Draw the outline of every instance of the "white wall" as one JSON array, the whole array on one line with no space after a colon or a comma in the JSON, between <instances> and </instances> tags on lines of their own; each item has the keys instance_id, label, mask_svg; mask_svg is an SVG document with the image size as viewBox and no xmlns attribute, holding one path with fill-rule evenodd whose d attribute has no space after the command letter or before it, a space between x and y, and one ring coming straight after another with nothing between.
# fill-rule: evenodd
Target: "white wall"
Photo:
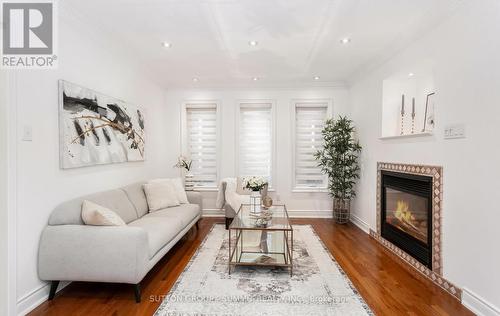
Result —
<instances>
[{"instance_id":1,"label":"white wall","mask_svg":"<svg viewBox=\"0 0 500 316\"><path fill-rule=\"evenodd\" d=\"M8 174L7 133L8 128L7 121L7 106L8 98L7 94L8 90L8 77L6 72L0 72L0 315L7 315L8 299L8 234L7 189L8 180L7 179Z\"/></svg>"},{"instance_id":2,"label":"white wall","mask_svg":"<svg viewBox=\"0 0 500 316\"><path fill-rule=\"evenodd\" d=\"M466 290L465 303L477 310L486 307L478 300L471 299L470 293L474 293L485 301L500 308L500 253L498 245L500 216L498 196L500 173L500 145L498 128L500 124L500 20L500 1L484 0L467 4L452 17L380 67L354 81L351 90L352 115L358 128L358 135L363 146L362 161L362 174L358 187L358 195L353 208L356 215L370 225L372 229L376 230L376 161L442 165L444 169L443 240L443 269L445 277ZM424 59L431 59L434 64L434 76L437 95L436 130L434 136L427 138L396 140L379 140L381 125L382 80ZM443 130L446 124L465 123L467 137L463 139L443 140ZM417 74L420 69L410 69ZM491 315L495 315L490 308Z\"/></svg>"},{"instance_id":3,"label":"white wall","mask_svg":"<svg viewBox=\"0 0 500 316\"><path fill-rule=\"evenodd\" d=\"M44 299L49 290L37 277L37 253L40 234L48 219L50 213L57 204L77 196L122 186L129 183L157 176L167 176L173 173L166 160L168 148L171 146L169 138L169 127L165 123L165 119L168 115L164 105L164 90L147 78L143 72L136 70L141 66L134 60L127 57L127 53L87 25L70 15L60 13L59 32L59 67L55 70L18 71L16 78L17 88L14 92L17 102L11 105L17 109L17 200L17 288L18 312L23 312L38 300ZM58 90L58 79L64 79L115 97L143 106L146 110L146 161L64 170L59 169ZM21 141L24 126L31 126L33 130L33 141Z\"/></svg>"},{"instance_id":4,"label":"white wall","mask_svg":"<svg viewBox=\"0 0 500 316\"><path fill-rule=\"evenodd\" d=\"M176 145L169 151L168 164L173 165L181 151L180 120L181 105L187 100L217 100L221 103L222 119L221 159L219 174L219 179L237 176L235 158L237 132L235 123L238 100L257 99L274 100L276 104L276 150L277 154L276 161L276 180L273 184L276 191L270 195L274 198L278 197L286 204L288 209L292 211L307 211L293 214L297 215L310 215L308 211L324 211L320 214L330 215L331 201L327 193L292 193L292 125L291 103L293 99L332 99L334 115L345 114L349 100L348 90L344 88L305 88L301 89L240 89L228 90L216 89L172 90L167 92L166 101L170 115L168 119L168 124L173 132L171 136ZM204 209L215 209L216 192L204 192Z\"/></svg>"}]
</instances>

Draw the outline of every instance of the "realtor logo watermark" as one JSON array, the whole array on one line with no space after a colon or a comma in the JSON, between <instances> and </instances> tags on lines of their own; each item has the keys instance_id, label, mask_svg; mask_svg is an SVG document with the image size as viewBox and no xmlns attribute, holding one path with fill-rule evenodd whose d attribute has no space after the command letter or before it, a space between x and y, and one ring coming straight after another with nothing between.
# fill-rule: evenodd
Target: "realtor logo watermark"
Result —
<instances>
[{"instance_id":1,"label":"realtor logo watermark","mask_svg":"<svg viewBox=\"0 0 500 316\"><path fill-rule=\"evenodd\" d=\"M2 30L2 46L1 67L9 69L44 69L57 67L56 40L56 30L55 1L49 1L25 2L1 0L3 25Z\"/></svg>"}]
</instances>

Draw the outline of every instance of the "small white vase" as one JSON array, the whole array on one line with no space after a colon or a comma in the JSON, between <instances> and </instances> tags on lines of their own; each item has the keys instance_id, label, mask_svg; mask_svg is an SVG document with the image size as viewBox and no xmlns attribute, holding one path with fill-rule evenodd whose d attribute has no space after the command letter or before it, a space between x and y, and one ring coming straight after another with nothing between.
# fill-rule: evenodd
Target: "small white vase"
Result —
<instances>
[{"instance_id":1,"label":"small white vase","mask_svg":"<svg viewBox=\"0 0 500 316\"><path fill-rule=\"evenodd\" d=\"M256 213L261 211L261 195L259 191L252 191L250 195L250 211Z\"/></svg>"},{"instance_id":2,"label":"small white vase","mask_svg":"<svg viewBox=\"0 0 500 316\"><path fill-rule=\"evenodd\" d=\"M185 181L184 183L186 192L187 191L192 191L194 190L194 186L193 175L189 173L188 173L186 174L185 175Z\"/></svg>"}]
</instances>

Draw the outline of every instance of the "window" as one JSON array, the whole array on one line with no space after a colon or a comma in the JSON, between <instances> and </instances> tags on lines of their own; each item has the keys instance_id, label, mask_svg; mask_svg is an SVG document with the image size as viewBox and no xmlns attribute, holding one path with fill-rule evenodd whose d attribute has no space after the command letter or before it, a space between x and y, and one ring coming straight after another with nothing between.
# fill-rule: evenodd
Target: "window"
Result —
<instances>
[{"instance_id":1,"label":"window","mask_svg":"<svg viewBox=\"0 0 500 316\"><path fill-rule=\"evenodd\" d=\"M238 158L238 171L240 176L261 176L267 178L271 187L274 154L273 151L274 145L273 102L250 102L248 103L240 103L239 120L239 135Z\"/></svg>"},{"instance_id":2,"label":"window","mask_svg":"<svg viewBox=\"0 0 500 316\"><path fill-rule=\"evenodd\" d=\"M196 188L200 188L207 187L212 188L217 186L218 177L217 148L218 137L217 103L185 103L185 140L184 151L193 161L191 171Z\"/></svg>"},{"instance_id":3,"label":"window","mask_svg":"<svg viewBox=\"0 0 500 316\"><path fill-rule=\"evenodd\" d=\"M325 121L329 114L329 102L297 101L294 103L295 123L293 121L295 142L294 147L294 189L299 190L312 191L325 189L327 186L327 178L321 171L314 158L314 154L317 150L322 148L323 142L321 133Z\"/></svg>"}]
</instances>

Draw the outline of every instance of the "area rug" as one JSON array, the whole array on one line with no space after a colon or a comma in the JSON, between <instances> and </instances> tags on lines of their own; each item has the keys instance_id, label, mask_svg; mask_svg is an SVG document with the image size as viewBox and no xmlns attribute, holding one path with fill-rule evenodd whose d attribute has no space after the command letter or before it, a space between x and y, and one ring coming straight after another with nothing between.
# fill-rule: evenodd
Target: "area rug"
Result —
<instances>
[{"instance_id":1,"label":"area rug","mask_svg":"<svg viewBox=\"0 0 500 316\"><path fill-rule=\"evenodd\" d=\"M169 293L161 298L151 297L150 300L162 299L162 303L154 315L160 316L181 315L339 315L374 315L345 274L310 225L294 225L293 263L294 267L292 277L288 269L277 267L255 267L239 266L231 269L231 275L228 274L228 234L223 225L214 225L209 233Z\"/></svg>"}]
</instances>

